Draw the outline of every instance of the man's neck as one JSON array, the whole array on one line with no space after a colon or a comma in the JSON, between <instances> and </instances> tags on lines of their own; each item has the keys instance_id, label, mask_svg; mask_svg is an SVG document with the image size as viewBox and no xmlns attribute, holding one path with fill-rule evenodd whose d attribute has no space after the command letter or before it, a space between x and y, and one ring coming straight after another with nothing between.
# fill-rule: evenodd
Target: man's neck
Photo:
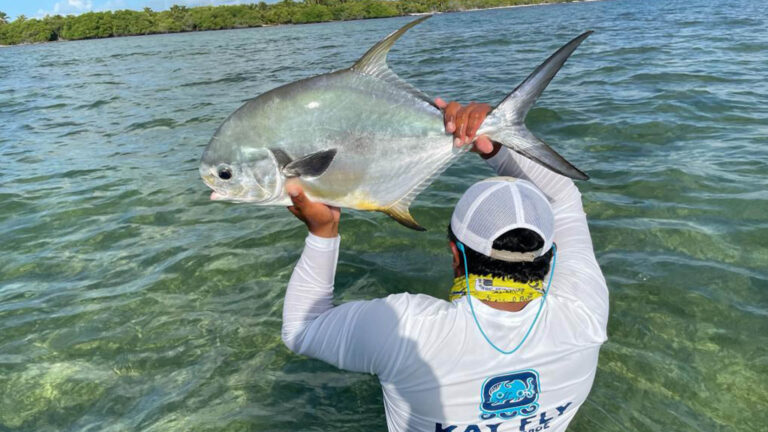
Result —
<instances>
[{"instance_id":1,"label":"man's neck","mask_svg":"<svg viewBox=\"0 0 768 432\"><path fill-rule=\"evenodd\" d=\"M485 300L479 300L487 305L495 309L512 312L518 312L522 310L531 301L521 302L493 302Z\"/></svg>"},{"instance_id":2,"label":"man's neck","mask_svg":"<svg viewBox=\"0 0 768 432\"><path fill-rule=\"evenodd\" d=\"M518 312L527 306L530 301L520 302L495 302L484 300L479 300L487 305L495 309L512 312ZM454 277L464 277L464 274L456 264L454 267Z\"/></svg>"}]
</instances>

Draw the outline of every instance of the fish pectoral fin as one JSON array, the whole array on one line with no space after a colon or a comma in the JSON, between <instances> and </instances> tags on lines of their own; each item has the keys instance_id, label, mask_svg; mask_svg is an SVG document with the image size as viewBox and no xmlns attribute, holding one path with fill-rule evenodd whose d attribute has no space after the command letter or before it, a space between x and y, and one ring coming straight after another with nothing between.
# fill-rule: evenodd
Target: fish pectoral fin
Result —
<instances>
[{"instance_id":1,"label":"fish pectoral fin","mask_svg":"<svg viewBox=\"0 0 768 432\"><path fill-rule=\"evenodd\" d=\"M283 150L279 148L269 148L268 150L272 153L276 161L281 169L283 168L292 162L292 158Z\"/></svg>"},{"instance_id":2,"label":"fish pectoral fin","mask_svg":"<svg viewBox=\"0 0 768 432\"><path fill-rule=\"evenodd\" d=\"M313 153L292 161L283 167L282 172L287 177L317 177L324 173L330 165L338 150L334 148Z\"/></svg>"},{"instance_id":3,"label":"fish pectoral fin","mask_svg":"<svg viewBox=\"0 0 768 432\"><path fill-rule=\"evenodd\" d=\"M419 225L412 216L409 211L409 207L398 202L391 206L385 209L380 210L395 220L399 223L409 228L419 231L426 231L426 229Z\"/></svg>"}]
</instances>

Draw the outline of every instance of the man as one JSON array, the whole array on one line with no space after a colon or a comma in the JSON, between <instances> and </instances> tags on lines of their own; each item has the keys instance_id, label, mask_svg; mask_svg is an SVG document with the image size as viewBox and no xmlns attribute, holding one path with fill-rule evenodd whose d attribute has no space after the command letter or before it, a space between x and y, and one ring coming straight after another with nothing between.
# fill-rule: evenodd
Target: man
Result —
<instances>
[{"instance_id":1,"label":"man","mask_svg":"<svg viewBox=\"0 0 768 432\"><path fill-rule=\"evenodd\" d=\"M448 229L455 279L450 302L424 295L403 293L369 301L350 302L333 307L333 283L339 247L339 209L311 202L296 185L287 186L294 205L288 209L309 227L306 246L289 282L284 305L282 337L287 347L298 353L321 359L343 369L378 374L382 387L389 431L449 431L454 432L563 431L587 397L595 375L600 344L606 340L608 297L605 281L596 261L579 192L572 181L490 142L487 137L474 136L490 108L485 104L466 105L436 101L445 111L446 132L455 134L455 145L471 145L501 177L472 185L456 206Z\"/></svg>"}]
</instances>

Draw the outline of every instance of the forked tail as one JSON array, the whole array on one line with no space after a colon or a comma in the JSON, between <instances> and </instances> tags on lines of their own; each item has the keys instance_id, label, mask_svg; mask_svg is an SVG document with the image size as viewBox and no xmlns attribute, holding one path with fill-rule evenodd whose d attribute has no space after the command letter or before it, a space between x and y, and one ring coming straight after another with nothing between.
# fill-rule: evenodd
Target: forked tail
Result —
<instances>
[{"instance_id":1,"label":"forked tail","mask_svg":"<svg viewBox=\"0 0 768 432\"><path fill-rule=\"evenodd\" d=\"M573 52L593 31L587 31L569 42L552 55L531 74L491 112L484 122L478 133L487 135L491 139L560 174L574 179L585 180L590 177L575 167L527 129L524 123L525 117L543 91Z\"/></svg>"}]
</instances>

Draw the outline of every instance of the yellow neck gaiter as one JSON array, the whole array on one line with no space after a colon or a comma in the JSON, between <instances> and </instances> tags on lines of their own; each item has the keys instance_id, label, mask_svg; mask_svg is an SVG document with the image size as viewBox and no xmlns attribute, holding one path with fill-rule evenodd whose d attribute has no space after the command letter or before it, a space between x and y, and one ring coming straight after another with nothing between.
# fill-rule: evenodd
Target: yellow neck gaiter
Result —
<instances>
[{"instance_id":1,"label":"yellow neck gaiter","mask_svg":"<svg viewBox=\"0 0 768 432\"><path fill-rule=\"evenodd\" d=\"M528 283L519 282L509 279L494 277L490 275L484 276L469 274L469 291L471 295L477 299L494 302L523 302L530 301L542 296L544 292L543 284L543 280L532 281ZM465 276L461 276L454 279L454 283L449 296L451 302L466 295L466 290L467 284Z\"/></svg>"}]
</instances>

